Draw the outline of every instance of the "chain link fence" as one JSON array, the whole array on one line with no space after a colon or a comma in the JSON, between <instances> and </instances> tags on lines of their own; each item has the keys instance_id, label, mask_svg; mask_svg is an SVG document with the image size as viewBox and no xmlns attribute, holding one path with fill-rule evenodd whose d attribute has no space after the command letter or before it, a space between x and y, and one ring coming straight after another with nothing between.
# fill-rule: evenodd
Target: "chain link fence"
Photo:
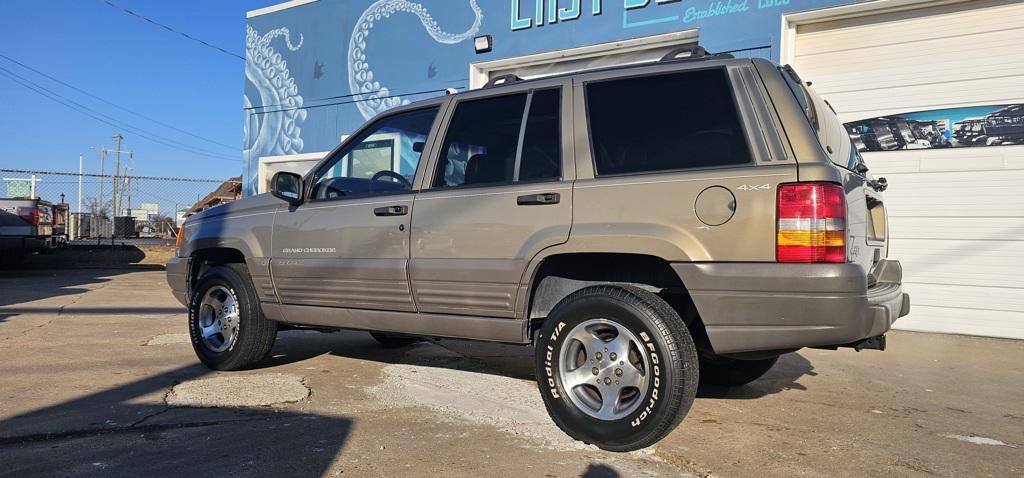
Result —
<instances>
[{"instance_id":1,"label":"chain link fence","mask_svg":"<svg viewBox=\"0 0 1024 478\"><path fill-rule=\"evenodd\" d=\"M114 245L173 244L180 225L189 214L240 198L241 178L218 179L89 174L73 172L0 169L0 198L38 198L54 205L53 235L63 234L70 244Z\"/></svg>"}]
</instances>

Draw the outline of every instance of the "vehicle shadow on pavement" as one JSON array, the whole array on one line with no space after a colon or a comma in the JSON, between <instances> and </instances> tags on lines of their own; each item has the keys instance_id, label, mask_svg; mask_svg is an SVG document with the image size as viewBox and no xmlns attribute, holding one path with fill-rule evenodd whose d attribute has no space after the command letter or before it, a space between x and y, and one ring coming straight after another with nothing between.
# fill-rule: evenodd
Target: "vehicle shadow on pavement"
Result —
<instances>
[{"instance_id":1,"label":"vehicle shadow on pavement","mask_svg":"<svg viewBox=\"0 0 1024 478\"><path fill-rule=\"evenodd\" d=\"M328 354L336 356L392 364L410 364L484 373L522 380L535 381L532 347L482 342L445 340L427 342L440 347L432 347L422 344L390 349L382 347L366 333L354 331L323 333L312 331L295 330L280 333L270 358L261 363L259 367L274 367ZM788 390L806 390L798 381L801 377L817 375L811 362L797 352L781 356L775 366L761 378L745 386L729 387L702 384L698 390L698 398L736 399L754 399Z\"/></svg>"},{"instance_id":2,"label":"vehicle shadow on pavement","mask_svg":"<svg viewBox=\"0 0 1024 478\"><path fill-rule=\"evenodd\" d=\"M41 300L83 294L111 282L113 276L137 272L139 269L95 269L49 270L26 268L0 270L0 322L4 322L18 315L29 313L38 314L61 314L66 313L85 314L136 314L140 315L153 314L170 314L184 311L184 307L123 307L95 308L66 306L34 307L29 303ZM39 287L40 282L45 282L46 287Z\"/></svg>"},{"instance_id":3,"label":"vehicle shadow on pavement","mask_svg":"<svg viewBox=\"0 0 1024 478\"><path fill-rule=\"evenodd\" d=\"M788 390L805 390L807 389L797 381L804 376L815 376L814 368L810 361L797 352L781 355L778 361L764 376L746 385L735 387L729 387L706 384L699 385L697 398L734 399L755 399Z\"/></svg>"},{"instance_id":4,"label":"vehicle shadow on pavement","mask_svg":"<svg viewBox=\"0 0 1024 478\"><path fill-rule=\"evenodd\" d=\"M301 413L271 408L199 408L171 407L164 404L164 396L174 384L214 374L204 366L196 364L172 370L0 421L0 454L3 464L0 476L71 476L94 475L132 476L322 476L342 450L352 427L352 419Z\"/></svg>"}]
</instances>

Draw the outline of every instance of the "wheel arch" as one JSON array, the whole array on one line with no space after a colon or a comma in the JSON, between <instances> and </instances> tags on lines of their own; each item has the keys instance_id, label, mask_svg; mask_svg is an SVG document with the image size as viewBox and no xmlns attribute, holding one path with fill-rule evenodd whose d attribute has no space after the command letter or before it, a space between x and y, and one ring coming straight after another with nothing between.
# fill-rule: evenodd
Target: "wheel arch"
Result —
<instances>
[{"instance_id":1,"label":"wheel arch","mask_svg":"<svg viewBox=\"0 0 1024 478\"><path fill-rule=\"evenodd\" d=\"M557 303L574 292L589 286L603 284L629 284L653 292L663 299L684 319L699 349L709 345L704 325L682 279L671 267L670 262L656 255L618 252L574 252L551 254L537 260L527 272L529 279L522 288L524 299L520 312L527 322L531 339Z\"/></svg>"},{"instance_id":2,"label":"wheel arch","mask_svg":"<svg viewBox=\"0 0 1024 478\"><path fill-rule=\"evenodd\" d=\"M228 247L209 247L192 251L190 265L188 273L188 279L189 291L193 290L199 278L212 266L226 264L235 263L246 264L246 259L244 253L239 249Z\"/></svg>"}]
</instances>

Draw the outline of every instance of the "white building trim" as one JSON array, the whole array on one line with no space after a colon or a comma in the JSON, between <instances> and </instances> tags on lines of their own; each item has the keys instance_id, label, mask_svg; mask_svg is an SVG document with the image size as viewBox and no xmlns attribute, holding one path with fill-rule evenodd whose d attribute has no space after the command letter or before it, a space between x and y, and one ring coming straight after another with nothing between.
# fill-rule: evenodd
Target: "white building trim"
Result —
<instances>
[{"instance_id":1,"label":"white building trim","mask_svg":"<svg viewBox=\"0 0 1024 478\"><path fill-rule=\"evenodd\" d=\"M801 25L878 14L890 13L952 3L960 3L971 0L875 0L864 2L823 8L781 15L780 52L779 63L783 65L793 63L795 56L794 47L796 39L797 27Z\"/></svg>"},{"instance_id":2,"label":"white building trim","mask_svg":"<svg viewBox=\"0 0 1024 478\"><path fill-rule=\"evenodd\" d=\"M258 158L257 185L257 192L261 193L265 192L267 182L270 178L267 175L268 166L277 163L308 161L314 164L331 152L329 151L317 152L294 154L289 155L263 156Z\"/></svg>"},{"instance_id":3,"label":"white building trim","mask_svg":"<svg viewBox=\"0 0 1024 478\"><path fill-rule=\"evenodd\" d=\"M681 31L630 39L584 46L503 59L472 63L469 66L470 89L479 88L486 84L492 72L503 71L584 60L656 49L697 43L700 29L690 29ZM652 60L640 59L635 61L625 61L620 64L640 63Z\"/></svg>"},{"instance_id":4,"label":"white building trim","mask_svg":"<svg viewBox=\"0 0 1024 478\"><path fill-rule=\"evenodd\" d=\"M275 12L318 1L319 0L292 0L281 3L246 12L246 18L251 18Z\"/></svg>"}]
</instances>

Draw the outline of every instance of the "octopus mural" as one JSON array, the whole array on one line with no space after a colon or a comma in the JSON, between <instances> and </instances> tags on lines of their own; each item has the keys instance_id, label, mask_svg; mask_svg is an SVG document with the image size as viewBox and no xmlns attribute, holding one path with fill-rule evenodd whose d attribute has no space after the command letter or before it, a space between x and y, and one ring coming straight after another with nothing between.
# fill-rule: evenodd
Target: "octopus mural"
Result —
<instances>
[{"instance_id":1,"label":"octopus mural","mask_svg":"<svg viewBox=\"0 0 1024 478\"><path fill-rule=\"evenodd\" d=\"M376 79L367 58L366 51L367 40L375 25L397 13L410 13L417 16L431 38L442 44L455 44L473 38L479 31L483 18L483 13L475 0L469 0L469 5L474 13L474 23L463 33L451 33L443 31L424 6L418 3L407 0L378 0L363 12L353 30L349 43L348 64L350 92L362 116L367 119L393 107L410 103L399 95L392 94L389 89Z\"/></svg>"},{"instance_id":2,"label":"octopus mural","mask_svg":"<svg viewBox=\"0 0 1024 478\"><path fill-rule=\"evenodd\" d=\"M250 114L245 125L245 156L251 158L250 154L264 156L294 154L301 152L303 148L300 124L306 119L307 113L303 108L303 99L289 70L287 62L271 45L276 38L283 37L285 46L291 51L297 51L302 47L303 38L300 33L298 45L292 44L289 28L277 28L261 35L250 25L247 29L245 76L248 81L259 95L257 109L253 109L253 100L244 95L244 106Z\"/></svg>"}]
</instances>

